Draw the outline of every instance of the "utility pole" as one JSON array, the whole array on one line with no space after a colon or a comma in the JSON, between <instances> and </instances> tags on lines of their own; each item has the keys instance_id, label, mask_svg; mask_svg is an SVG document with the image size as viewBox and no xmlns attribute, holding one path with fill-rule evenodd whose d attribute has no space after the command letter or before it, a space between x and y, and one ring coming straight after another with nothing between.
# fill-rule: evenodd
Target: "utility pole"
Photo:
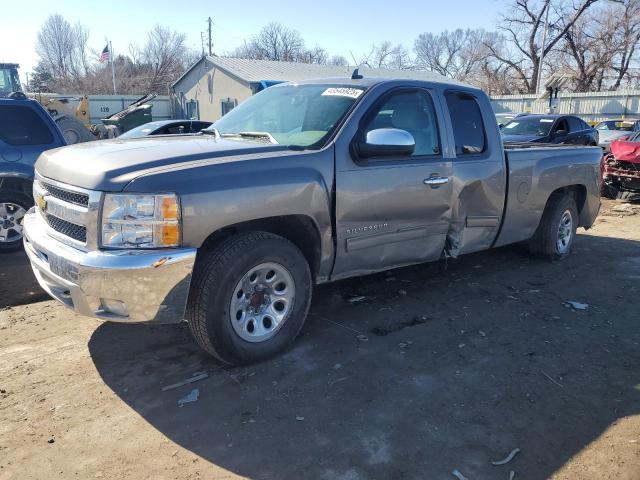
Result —
<instances>
[{"instance_id":1,"label":"utility pole","mask_svg":"<svg viewBox=\"0 0 640 480\"><path fill-rule=\"evenodd\" d=\"M113 87L114 95L116 95L116 82L115 77L114 58L114 54L111 41L109 41L109 57L111 64Z\"/></svg>"},{"instance_id":2,"label":"utility pole","mask_svg":"<svg viewBox=\"0 0 640 480\"><path fill-rule=\"evenodd\" d=\"M211 17L208 17L208 55L211 56L212 54L212 21Z\"/></svg>"},{"instance_id":3,"label":"utility pole","mask_svg":"<svg viewBox=\"0 0 640 480\"><path fill-rule=\"evenodd\" d=\"M546 40L548 29L548 18L550 7L550 0L549 0L546 6L544 29L543 32L541 49L538 68L536 86L536 93L540 95L541 86L542 68L543 70L544 53Z\"/></svg>"}]
</instances>

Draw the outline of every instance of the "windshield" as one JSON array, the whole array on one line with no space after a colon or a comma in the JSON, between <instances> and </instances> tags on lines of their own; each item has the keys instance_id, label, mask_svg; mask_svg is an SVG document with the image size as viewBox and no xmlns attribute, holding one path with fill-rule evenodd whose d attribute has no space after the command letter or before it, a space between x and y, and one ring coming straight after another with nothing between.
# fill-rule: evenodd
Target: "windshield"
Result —
<instances>
[{"instance_id":1,"label":"windshield","mask_svg":"<svg viewBox=\"0 0 640 480\"><path fill-rule=\"evenodd\" d=\"M15 68L0 68L0 94L7 94L16 91L20 91L21 89L17 71Z\"/></svg>"},{"instance_id":2,"label":"windshield","mask_svg":"<svg viewBox=\"0 0 640 480\"><path fill-rule=\"evenodd\" d=\"M544 136L548 135L555 120L554 118L540 117L519 117L506 124L503 128L503 132L508 135L531 135Z\"/></svg>"},{"instance_id":3,"label":"windshield","mask_svg":"<svg viewBox=\"0 0 640 480\"><path fill-rule=\"evenodd\" d=\"M213 124L207 131L217 130L221 136L237 137L247 140L269 141L288 146L306 148L319 148L365 89L341 85L278 85L266 89L245 101Z\"/></svg>"},{"instance_id":4,"label":"windshield","mask_svg":"<svg viewBox=\"0 0 640 480\"><path fill-rule=\"evenodd\" d=\"M629 131L633 131L633 122L628 122L612 120L613 121L604 121L599 123L595 128L598 130L608 130Z\"/></svg>"}]
</instances>

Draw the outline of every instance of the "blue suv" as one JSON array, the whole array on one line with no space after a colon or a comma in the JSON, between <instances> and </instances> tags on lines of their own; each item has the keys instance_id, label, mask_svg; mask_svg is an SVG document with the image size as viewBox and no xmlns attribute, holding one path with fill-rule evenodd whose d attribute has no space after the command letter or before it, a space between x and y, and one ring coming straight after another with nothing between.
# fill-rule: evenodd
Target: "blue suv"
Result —
<instances>
[{"instance_id":1,"label":"blue suv","mask_svg":"<svg viewBox=\"0 0 640 480\"><path fill-rule=\"evenodd\" d=\"M22 247L22 219L28 209L33 205L32 190L35 162L42 151L66 145L62 134L47 111L36 101L27 99L22 93L14 93L12 98L0 98L0 253L16 250Z\"/></svg>"}]
</instances>

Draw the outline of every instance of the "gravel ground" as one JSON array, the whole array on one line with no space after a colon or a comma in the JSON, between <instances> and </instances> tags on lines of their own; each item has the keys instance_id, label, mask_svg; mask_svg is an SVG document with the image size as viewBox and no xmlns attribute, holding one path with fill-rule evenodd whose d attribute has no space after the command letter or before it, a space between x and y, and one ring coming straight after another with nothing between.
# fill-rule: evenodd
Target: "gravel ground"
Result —
<instances>
[{"instance_id":1,"label":"gravel ground","mask_svg":"<svg viewBox=\"0 0 640 480\"><path fill-rule=\"evenodd\" d=\"M0 479L80 478L271 479L450 479L455 468L469 479L508 479L511 470L517 479L640 479L640 299L640 207L606 202L595 228L579 235L572 258L558 264L535 260L513 247L463 257L448 264L421 265L318 287L306 327L293 348L275 359L248 368L224 368L198 350L184 325L158 326L108 324L77 316L47 298L37 287L23 253L0 256ZM163 392L162 387L188 379L201 371L207 378ZM178 407L179 400L198 388L198 401ZM492 466L515 448L522 450L505 466ZM566 307L566 300L589 304L583 311Z\"/></svg>"}]
</instances>

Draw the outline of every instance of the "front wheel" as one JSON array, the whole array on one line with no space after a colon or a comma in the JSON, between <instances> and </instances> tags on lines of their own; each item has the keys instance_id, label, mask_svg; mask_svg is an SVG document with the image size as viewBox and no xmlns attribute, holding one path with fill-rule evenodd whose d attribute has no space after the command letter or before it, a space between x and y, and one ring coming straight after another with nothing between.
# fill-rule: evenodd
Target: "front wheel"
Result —
<instances>
[{"instance_id":1,"label":"front wheel","mask_svg":"<svg viewBox=\"0 0 640 480\"><path fill-rule=\"evenodd\" d=\"M546 206L540 223L534 235L529 242L529 249L533 255L554 260L562 260L569 257L576 234L579 218L575 199L572 193L560 193L552 195Z\"/></svg>"},{"instance_id":2,"label":"front wheel","mask_svg":"<svg viewBox=\"0 0 640 480\"><path fill-rule=\"evenodd\" d=\"M265 359L281 351L291 344L302 328L310 305L312 284L310 269L307 260L297 247L283 237L264 232L248 232L230 237L210 251L203 253L196 263L187 314L190 329L196 341L204 350L225 363L234 365L251 363Z\"/></svg>"},{"instance_id":3,"label":"front wheel","mask_svg":"<svg viewBox=\"0 0 640 480\"><path fill-rule=\"evenodd\" d=\"M15 251L22 248L23 228L22 223L27 210L32 206L33 202L29 196L20 192L8 192L0 192L0 253Z\"/></svg>"}]
</instances>

